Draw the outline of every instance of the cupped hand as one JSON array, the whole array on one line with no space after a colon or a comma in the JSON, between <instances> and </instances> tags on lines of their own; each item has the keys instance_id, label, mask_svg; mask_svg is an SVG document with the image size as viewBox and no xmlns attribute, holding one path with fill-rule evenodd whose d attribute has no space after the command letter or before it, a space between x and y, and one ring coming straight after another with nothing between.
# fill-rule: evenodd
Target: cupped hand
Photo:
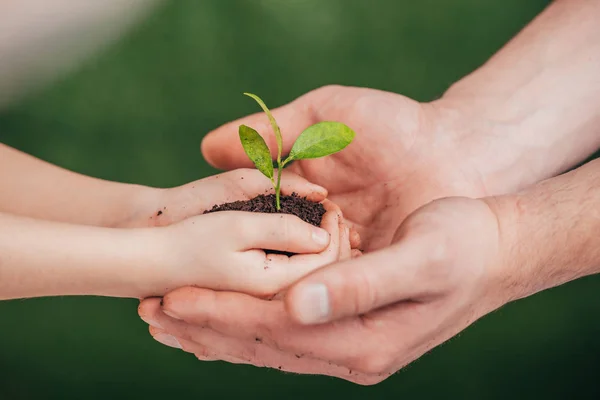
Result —
<instances>
[{"instance_id":1,"label":"cupped hand","mask_svg":"<svg viewBox=\"0 0 600 400\"><path fill-rule=\"evenodd\" d=\"M140 316L151 325L150 332L157 340L195 354L200 360L215 359L270 367L299 373L331 375L362 384L373 384L379 382L429 350L450 338L482 316L508 301L502 294L511 244L508 229L499 230L500 213L493 202L463 198L449 198L430 203L409 216L393 236L393 246L318 270L289 291L285 301L265 301L242 293L218 292L195 288L182 288L166 295L161 305L157 298L143 301L139 309Z\"/></svg>"},{"instance_id":2,"label":"cupped hand","mask_svg":"<svg viewBox=\"0 0 600 400\"><path fill-rule=\"evenodd\" d=\"M139 205L128 220L123 222L121 227L131 228L165 226L182 221L187 218L203 214L205 210L210 210L214 205L241 200L248 200L260 194L275 193L270 181L256 169L240 168L235 170L215 175L173 188L144 190L137 201ZM319 202L327 197L327 190L289 171L282 171L281 193L289 195L295 193L312 201Z\"/></svg>"},{"instance_id":3,"label":"cupped hand","mask_svg":"<svg viewBox=\"0 0 600 400\"><path fill-rule=\"evenodd\" d=\"M340 152L324 158L296 161L288 169L328 190L330 200L340 206L348 223L360 233L363 249L368 252L390 244L394 233L402 221L410 212L434 199L454 195L477 197L485 195L485 191L475 167L468 162L472 159L465 156L458 144L461 129L455 121L455 114L437 105L420 103L398 94L363 88L328 86L309 93L282 107L273 110L273 114L281 129L284 143L284 152L289 152L295 140L304 129L317 122L331 120L345 123L357 132L356 138L349 146ZM237 128L242 124L253 127L265 138L274 156L277 147L270 123L264 113L260 112L224 125L207 135L202 142L202 153L210 164L222 170L252 166L239 141Z\"/></svg>"},{"instance_id":4,"label":"cupped hand","mask_svg":"<svg viewBox=\"0 0 600 400\"><path fill-rule=\"evenodd\" d=\"M359 238L345 225L340 208L325 198L326 191L287 171L283 175L282 194L296 193L313 201L322 203L326 210L319 228L314 226L291 214L273 214L232 211L222 211L185 218L193 207L192 216L225 202L248 199L272 191L271 182L255 170L241 169L212 177L175 189L182 198L159 210L152 217L159 221L159 227L141 230L140 239L150 243L153 250L154 289L145 293L142 297L162 295L168 291L186 285L222 290L240 291L258 296L269 296L277 293L296 280L319 267L351 257L353 253L351 243L358 243ZM273 253L268 250L296 254L290 257Z\"/></svg>"}]
</instances>

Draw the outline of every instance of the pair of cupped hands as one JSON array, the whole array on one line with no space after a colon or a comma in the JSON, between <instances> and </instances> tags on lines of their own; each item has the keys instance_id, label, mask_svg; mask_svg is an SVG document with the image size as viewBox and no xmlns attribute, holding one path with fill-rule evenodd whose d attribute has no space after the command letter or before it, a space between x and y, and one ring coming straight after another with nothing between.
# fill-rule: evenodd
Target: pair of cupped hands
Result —
<instances>
[{"instance_id":1,"label":"pair of cupped hands","mask_svg":"<svg viewBox=\"0 0 600 400\"><path fill-rule=\"evenodd\" d=\"M180 279L167 288L165 296L144 298L139 308L139 316L150 325L150 334L159 342L195 354L199 360L219 360L263 366L299 373L331 375L362 384L375 384L471 324L475 320L509 301L501 288L506 284L503 255L510 245L503 241L498 223L502 205L486 197L495 189L483 185L475 158L467 156L469 147L458 121L459 110L448 109L441 103L422 104L396 94L361 88L327 86L307 94L273 111L283 133L284 151L289 149L303 129L319 121L341 121L356 131L355 141L342 151L325 158L299 161L286 168L282 181L282 193L295 192L314 201L323 201L327 210L320 230L290 215L225 212L197 216L215 204L252 197L270 190L270 181L253 169L238 140L237 129L241 123L252 127L262 134L272 150L276 148L268 119L260 113L226 124L205 136L201 152L212 166L231 171L164 192L165 211L152 222L177 231L176 239L196 248L197 259L180 257ZM265 254L261 248L295 252L293 257ZM197 280L193 275L198 259L208 267ZM194 287L174 287L191 279L198 281Z\"/></svg>"}]
</instances>

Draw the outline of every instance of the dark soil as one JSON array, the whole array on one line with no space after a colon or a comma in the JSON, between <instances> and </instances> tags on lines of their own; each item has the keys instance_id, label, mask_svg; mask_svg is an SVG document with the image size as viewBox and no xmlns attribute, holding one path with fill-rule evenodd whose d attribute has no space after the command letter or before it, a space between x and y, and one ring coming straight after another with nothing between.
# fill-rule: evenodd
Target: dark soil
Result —
<instances>
[{"instance_id":1,"label":"dark soil","mask_svg":"<svg viewBox=\"0 0 600 400\"><path fill-rule=\"evenodd\" d=\"M292 196L281 196L280 201L281 208L278 212L276 208L276 198L273 193L268 195L260 195L252 199L244 201L237 201L213 206L213 208L204 212L203 214L221 211L239 211L265 213L281 213L294 215L306 222L316 226L320 226L322 218L326 211L322 204L309 201L305 198L292 194Z\"/></svg>"},{"instance_id":2,"label":"dark soil","mask_svg":"<svg viewBox=\"0 0 600 400\"><path fill-rule=\"evenodd\" d=\"M291 214L296 216L308 223L318 227L321 225L322 218L326 211L323 205L319 203L312 202L294 193L290 196L281 196L280 201L281 208L278 212L276 208L276 198L274 194L264 195L257 196L249 200L226 203L218 205L214 205L212 209L205 211L204 214L222 211L238 211L264 213L276 213ZM264 250L271 254L278 254L293 255L290 253L282 252L271 250Z\"/></svg>"}]
</instances>

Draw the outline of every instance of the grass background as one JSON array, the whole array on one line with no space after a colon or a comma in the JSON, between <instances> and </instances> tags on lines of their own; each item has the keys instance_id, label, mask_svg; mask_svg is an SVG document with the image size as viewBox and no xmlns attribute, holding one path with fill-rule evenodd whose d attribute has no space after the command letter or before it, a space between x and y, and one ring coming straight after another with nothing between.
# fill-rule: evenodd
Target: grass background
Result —
<instances>
[{"instance_id":1,"label":"grass background","mask_svg":"<svg viewBox=\"0 0 600 400\"><path fill-rule=\"evenodd\" d=\"M540 12L549 1L407 0L173 0L165 4L113 46L87 62L80 69L0 114L0 141L67 168L101 178L159 186L174 186L215 173L199 155L199 141L207 131L229 120L256 111L256 106L241 95L243 91L257 92L274 108L312 89L331 83L371 87L401 93L423 101L439 96L453 82L476 68ZM96 298L55 298L0 303L0 399L259 398L403 398L568 399L600 398L600 385L597 381L600 344L598 277L578 281L502 308L378 386L362 387L328 377L298 376L254 367L199 362L192 356L154 343L136 314L137 301Z\"/></svg>"}]
</instances>

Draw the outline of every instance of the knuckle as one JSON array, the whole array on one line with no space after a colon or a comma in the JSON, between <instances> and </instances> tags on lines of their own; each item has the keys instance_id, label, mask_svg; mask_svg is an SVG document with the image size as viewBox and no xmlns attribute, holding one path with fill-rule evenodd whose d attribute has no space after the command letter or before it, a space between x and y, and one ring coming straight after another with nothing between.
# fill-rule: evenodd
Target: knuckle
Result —
<instances>
[{"instance_id":1,"label":"knuckle","mask_svg":"<svg viewBox=\"0 0 600 400\"><path fill-rule=\"evenodd\" d=\"M376 306L378 300L377 291L371 279L371 276L366 269L361 268L354 271L352 279L346 280L346 287L340 292L345 293L343 302L346 303L350 299L353 308L352 310L353 316L369 310Z\"/></svg>"},{"instance_id":2,"label":"knuckle","mask_svg":"<svg viewBox=\"0 0 600 400\"><path fill-rule=\"evenodd\" d=\"M267 259L264 259L264 255L260 256L261 260L253 264L252 271L250 271L241 278L236 286L240 290L258 298L267 298L273 295L279 291L282 285L281 273L286 271L280 271L280 268L274 268L270 265L269 258L272 256L267 256ZM248 265L247 259L245 262Z\"/></svg>"},{"instance_id":3,"label":"knuckle","mask_svg":"<svg viewBox=\"0 0 600 400\"><path fill-rule=\"evenodd\" d=\"M385 374L369 375L361 374L359 375L351 378L350 380L355 383L364 386L372 386L382 382L390 376L389 374Z\"/></svg>"},{"instance_id":4,"label":"knuckle","mask_svg":"<svg viewBox=\"0 0 600 400\"><path fill-rule=\"evenodd\" d=\"M287 250L289 250L294 247L295 240L294 235L298 233L297 226L298 221L298 217L291 215L283 215L280 222L279 227L279 232L275 233L280 236L279 237L283 247Z\"/></svg>"},{"instance_id":5,"label":"knuckle","mask_svg":"<svg viewBox=\"0 0 600 400\"><path fill-rule=\"evenodd\" d=\"M390 368L392 360L391 360L390 356L382 352L379 352L366 356L360 363L357 368L359 371L369 375L373 375L384 374Z\"/></svg>"},{"instance_id":6,"label":"knuckle","mask_svg":"<svg viewBox=\"0 0 600 400\"><path fill-rule=\"evenodd\" d=\"M280 291L282 285L281 285L273 279L264 279L255 283L256 291L255 296L263 298L267 298L275 294Z\"/></svg>"},{"instance_id":7,"label":"knuckle","mask_svg":"<svg viewBox=\"0 0 600 400\"><path fill-rule=\"evenodd\" d=\"M332 93L340 90L345 87L344 86L337 84L330 84L322 86L315 90L316 91L323 93Z\"/></svg>"},{"instance_id":8,"label":"knuckle","mask_svg":"<svg viewBox=\"0 0 600 400\"><path fill-rule=\"evenodd\" d=\"M196 345L194 349L194 355L199 358L205 358L210 357L211 353L208 348L208 347L201 345Z\"/></svg>"}]
</instances>

